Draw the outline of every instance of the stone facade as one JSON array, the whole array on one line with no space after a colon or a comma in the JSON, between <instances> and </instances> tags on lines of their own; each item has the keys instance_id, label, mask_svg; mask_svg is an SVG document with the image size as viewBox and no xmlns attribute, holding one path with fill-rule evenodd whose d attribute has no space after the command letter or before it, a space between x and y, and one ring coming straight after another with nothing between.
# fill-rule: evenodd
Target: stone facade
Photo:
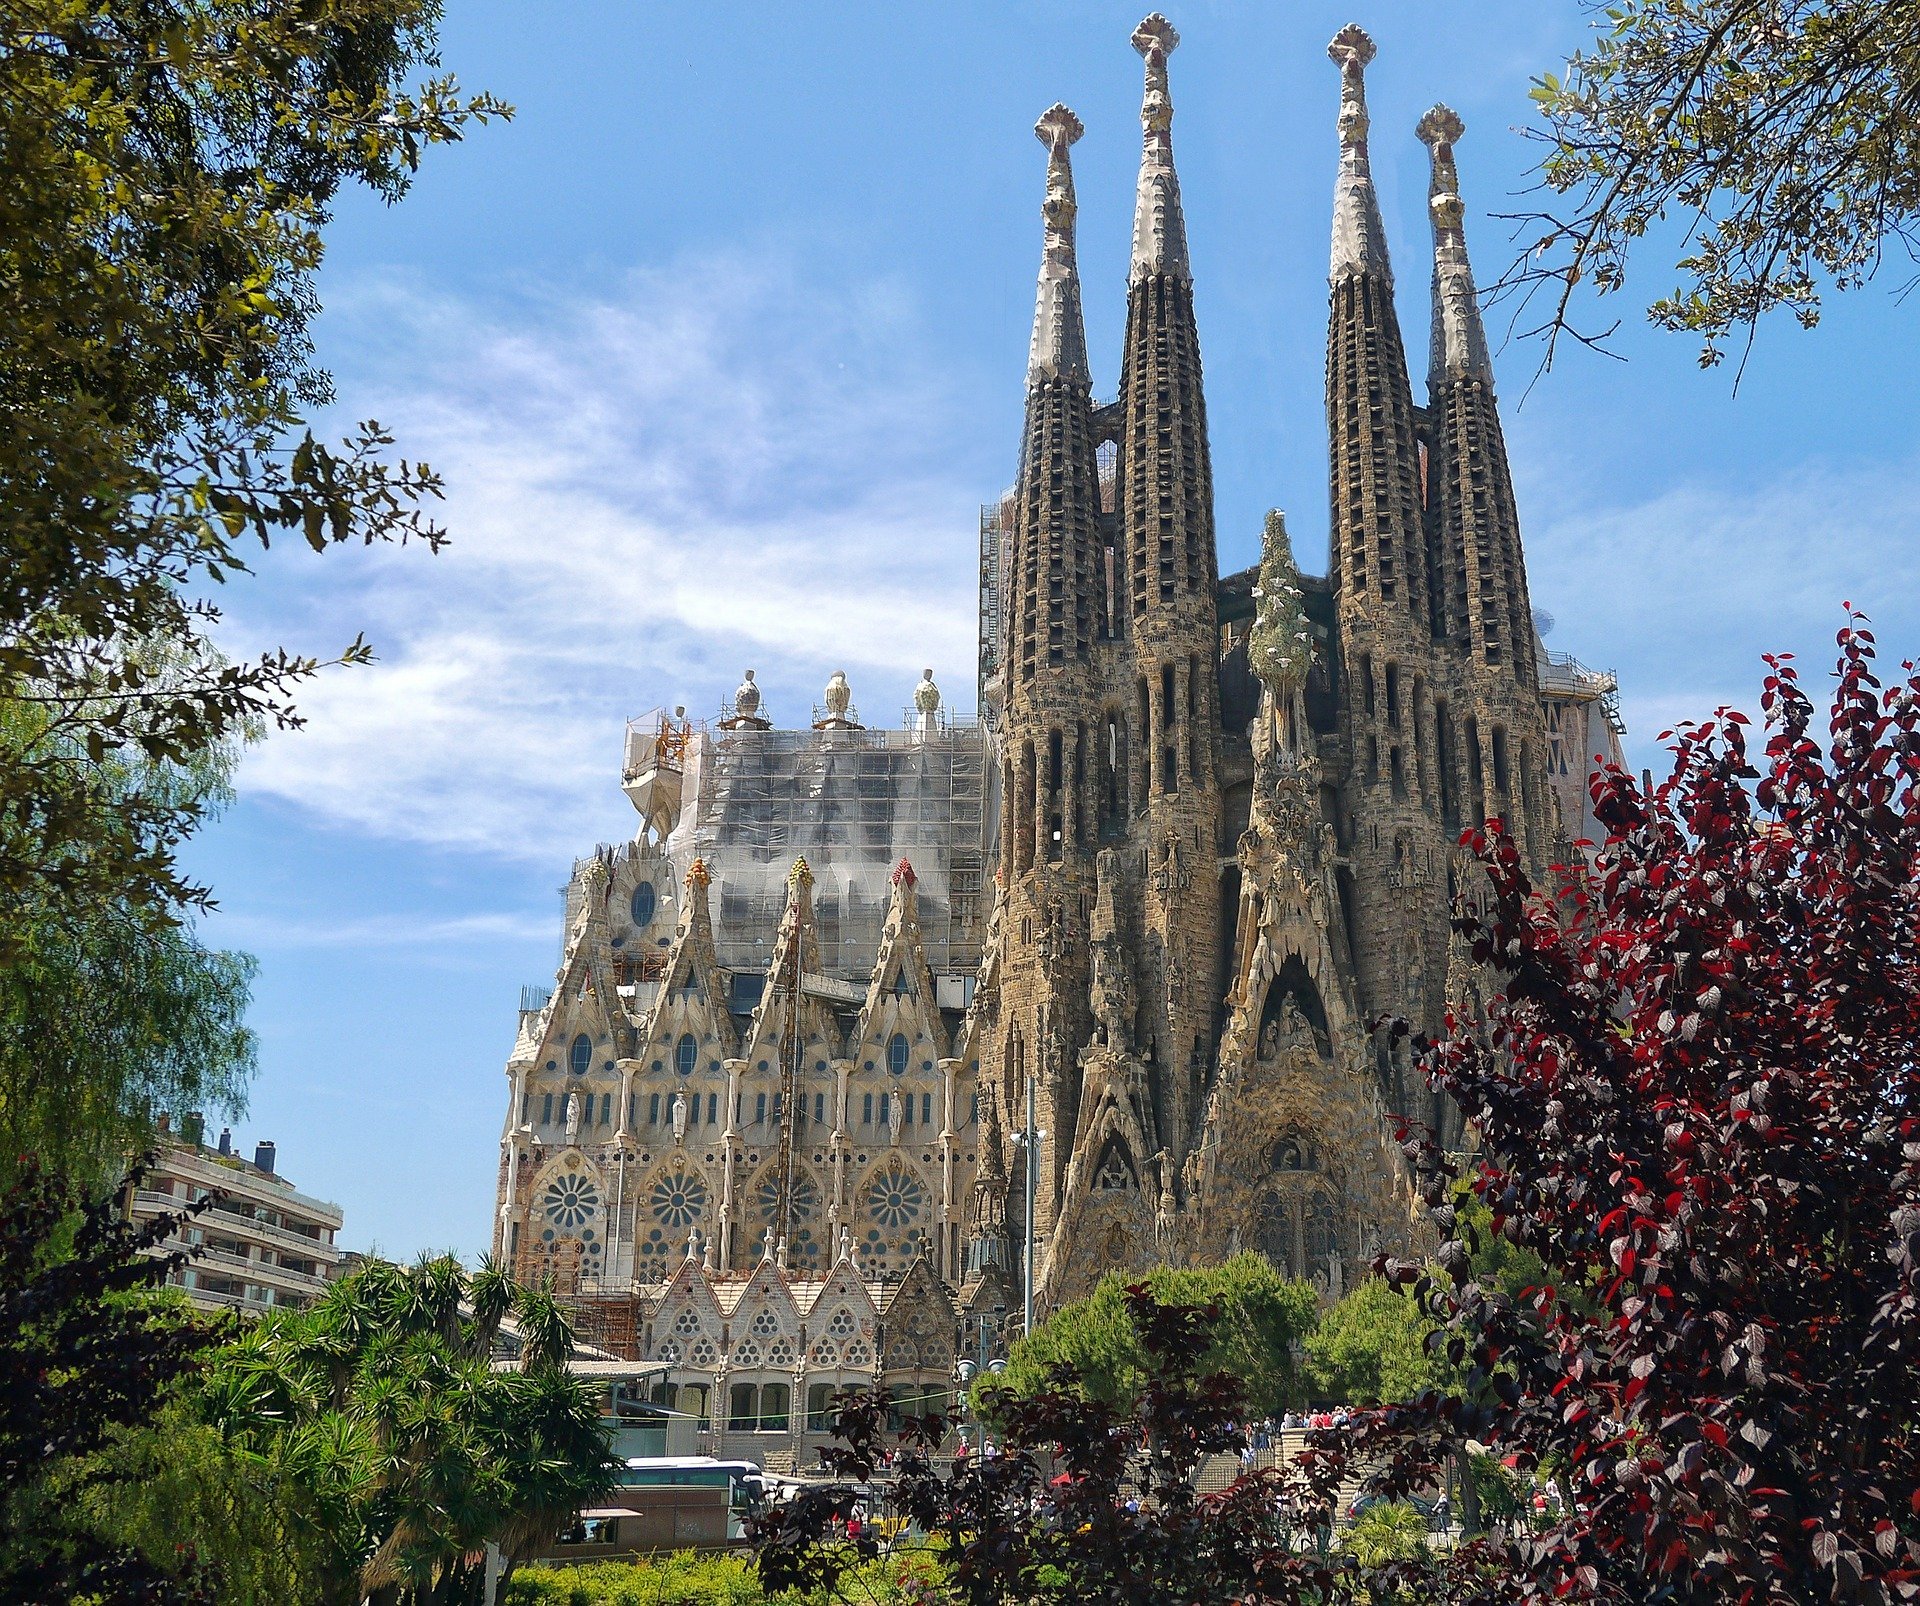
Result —
<instances>
[{"instance_id":1,"label":"stone facade","mask_svg":"<svg viewBox=\"0 0 1920 1606\"><path fill-rule=\"evenodd\" d=\"M1454 154L1460 119L1438 106L1418 126L1432 154L1433 331L1426 403L1414 402L1369 163L1364 73L1374 45L1355 27L1332 42L1341 88L1327 370L1332 539L1326 579L1298 573L1281 516L1270 515L1258 570L1218 577L1200 347L1171 131L1171 25L1151 16L1132 37L1144 61L1143 139L1119 397L1096 399L1082 322L1070 153L1083 128L1064 106L1044 114L1044 236L1017 481L984 525L980 720L952 721L928 670L900 730L867 729L837 672L807 729L778 729L751 671L717 722L657 715L630 730L624 785L643 821L634 841L576 865L557 987L524 998L501 1155L497 1253L575 1300L598 1341L675 1364L671 1388L711 1422L801 1450L809 1396L856 1375L917 1398L963 1353L987 1356L1003 1341L1028 1238L1041 1308L1084 1294L1106 1270L1206 1261L1251 1248L1336 1297L1377 1250L1417 1243L1423 1230L1386 1112L1458 1126L1412 1084L1404 1048L1369 1024L1396 1014L1427 1030L1480 989L1446 922L1468 870L1460 832L1500 817L1539 873L1587 830L1583 786L1595 754L1619 758L1611 679L1544 652L1530 608L1520 530L1465 244Z\"/></svg>"}]
</instances>

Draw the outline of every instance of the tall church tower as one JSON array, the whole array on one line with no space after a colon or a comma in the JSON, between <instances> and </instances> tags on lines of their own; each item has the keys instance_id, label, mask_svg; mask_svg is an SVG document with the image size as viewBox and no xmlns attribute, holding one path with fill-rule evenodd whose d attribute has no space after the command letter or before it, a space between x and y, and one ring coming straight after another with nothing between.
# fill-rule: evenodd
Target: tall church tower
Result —
<instances>
[{"instance_id":1,"label":"tall church tower","mask_svg":"<svg viewBox=\"0 0 1920 1606\"><path fill-rule=\"evenodd\" d=\"M1071 110L1056 104L1039 119L1035 132L1048 151L1044 219L1045 236L1027 378L1025 418L1007 561L1006 697L1001 743L1004 962L1000 977L996 1088L1008 1113L1023 1118L1031 1082L1038 1128L1049 1135L1037 1148L1036 1236L1050 1230L1076 1094L1074 1052L1088 1038L1086 917L1092 902L1096 823L1088 806L1092 712L1100 703L1095 648L1105 610L1092 397L1075 252L1075 200L1069 152L1084 130Z\"/></svg>"},{"instance_id":2,"label":"tall church tower","mask_svg":"<svg viewBox=\"0 0 1920 1606\"><path fill-rule=\"evenodd\" d=\"M1417 132L1431 154L1430 208L1434 249L1432 329L1428 386L1431 429L1429 513L1434 559L1433 625L1455 661L1456 692L1443 727L1441 782L1444 818L1450 833L1496 816L1506 820L1537 878L1545 869L1559 837L1553 793L1542 781L1547 751L1535 640L1516 502L1496 402L1492 367L1467 254L1454 148L1465 126L1453 110L1438 104L1421 119Z\"/></svg>"},{"instance_id":3,"label":"tall church tower","mask_svg":"<svg viewBox=\"0 0 1920 1606\"><path fill-rule=\"evenodd\" d=\"M1357 25L1337 33L1328 50L1341 73L1340 152L1332 237L1327 385L1331 506L1331 563L1339 653L1339 724L1346 767L1334 823L1346 864L1339 887L1363 1018L1394 1012L1427 1026L1436 1019L1446 959L1445 869L1450 845L1442 827L1435 728L1447 716L1437 686L1418 425L1393 297L1393 278L1369 163L1364 73L1376 46ZM1378 1068L1391 1084L1398 1072L1383 1059Z\"/></svg>"},{"instance_id":4,"label":"tall church tower","mask_svg":"<svg viewBox=\"0 0 1920 1606\"><path fill-rule=\"evenodd\" d=\"M1130 630L1133 718L1140 732L1134 769L1135 807L1130 833L1136 865L1143 865L1139 1049L1148 1059L1157 1127L1175 1165L1184 1157L1211 1067L1219 997L1219 855L1217 570L1211 469L1200 355L1179 185L1173 162L1167 62L1179 36L1165 18L1155 13L1137 27L1131 42L1144 59L1143 144L1134 220L1125 349L1120 382L1118 467L1121 555Z\"/></svg>"}]
</instances>

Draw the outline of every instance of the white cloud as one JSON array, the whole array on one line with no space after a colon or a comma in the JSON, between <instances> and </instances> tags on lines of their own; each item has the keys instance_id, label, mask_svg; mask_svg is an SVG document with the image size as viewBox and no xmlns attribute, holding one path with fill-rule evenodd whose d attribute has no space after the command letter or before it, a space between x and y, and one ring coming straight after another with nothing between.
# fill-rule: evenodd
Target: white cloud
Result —
<instances>
[{"instance_id":1,"label":"white cloud","mask_svg":"<svg viewBox=\"0 0 1920 1606\"><path fill-rule=\"evenodd\" d=\"M365 627L382 661L325 677L299 698L309 728L264 742L247 760L242 789L287 800L347 829L550 862L632 824L616 788L622 719L660 702L709 714L751 663L778 719L805 715L831 668L846 667L871 722L892 722L921 666L932 664L962 705L971 701L977 476L948 458L962 408L899 301L884 286L824 287L724 260L632 277L617 297L585 302L546 292L487 307L433 300L391 283L336 297L329 328L350 413L379 416L408 456L428 459L446 476L452 545L436 559L414 550L278 556L240 600L234 648L287 639L334 648Z\"/></svg>"},{"instance_id":2,"label":"white cloud","mask_svg":"<svg viewBox=\"0 0 1920 1606\"><path fill-rule=\"evenodd\" d=\"M1742 484L1698 480L1639 500L1621 498L1618 486L1523 486L1532 597L1561 621L1549 644L1619 673L1631 742L1638 762L1654 762L1653 738L1679 721L1704 718L1726 703L1758 716L1763 652L1791 652L1816 703L1823 695L1845 600L1871 615L1890 668L1920 649L1920 462L1851 465L1815 462Z\"/></svg>"}]
</instances>

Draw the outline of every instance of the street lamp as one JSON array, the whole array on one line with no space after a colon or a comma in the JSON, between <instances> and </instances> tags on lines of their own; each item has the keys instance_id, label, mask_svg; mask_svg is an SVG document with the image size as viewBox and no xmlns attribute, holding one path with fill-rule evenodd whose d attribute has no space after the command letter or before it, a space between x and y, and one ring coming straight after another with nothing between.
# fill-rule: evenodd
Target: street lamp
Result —
<instances>
[{"instance_id":1,"label":"street lamp","mask_svg":"<svg viewBox=\"0 0 1920 1606\"><path fill-rule=\"evenodd\" d=\"M969 1445L969 1396L970 1386L977 1373L977 1367L971 1359L962 1358L957 1363L954 1374L957 1386L954 1408L954 1417L956 1433L963 1447Z\"/></svg>"},{"instance_id":2,"label":"street lamp","mask_svg":"<svg viewBox=\"0 0 1920 1606\"><path fill-rule=\"evenodd\" d=\"M1030 1078L1027 1085L1026 1122L1023 1130L1013 1135L1013 1141L1024 1152L1025 1190L1023 1277L1023 1337L1030 1334L1033 1326L1035 1233L1034 1216L1036 1207L1038 1151L1047 1134L1036 1126L1036 1093L1034 1081Z\"/></svg>"}]
</instances>

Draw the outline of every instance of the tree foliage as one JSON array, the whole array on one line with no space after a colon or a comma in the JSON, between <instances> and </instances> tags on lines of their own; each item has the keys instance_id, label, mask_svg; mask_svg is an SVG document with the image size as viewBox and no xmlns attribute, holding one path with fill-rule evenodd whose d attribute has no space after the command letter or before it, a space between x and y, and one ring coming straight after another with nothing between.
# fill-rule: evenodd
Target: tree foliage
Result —
<instances>
[{"instance_id":1,"label":"tree foliage","mask_svg":"<svg viewBox=\"0 0 1920 1606\"><path fill-rule=\"evenodd\" d=\"M308 1311L269 1315L213 1356L200 1404L205 1419L287 1493L311 1561L313 1600L349 1606L381 1591L439 1600L462 1600L478 1586L477 1556L489 1541L515 1561L551 1539L584 1507L609 1493L616 1466L600 1423L599 1391L566 1372L573 1331L550 1296L522 1289L491 1265L470 1276L451 1258L402 1267L372 1260L332 1286ZM522 1337L517 1366L492 1365L492 1351L508 1316Z\"/></svg>"},{"instance_id":2,"label":"tree foliage","mask_svg":"<svg viewBox=\"0 0 1920 1606\"><path fill-rule=\"evenodd\" d=\"M0 764L0 930L19 900L124 904L153 921L206 896L179 871L173 851L197 818L193 802L137 789L104 808L102 764L115 753L180 765L257 719L295 722L288 689L318 664L281 650L240 665L203 654L217 588L245 572L250 549L285 535L320 550L337 543L442 538L422 509L441 489L429 468L389 458L386 432L368 423L334 446L315 438L304 417L332 396L310 341L323 230L340 188L360 184L391 201L403 194L425 146L459 138L470 123L506 113L490 96L465 99L443 74L410 86L415 70L434 67L438 0L8 0L0 10L0 712L25 705L41 716ZM340 658L366 657L357 641Z\"/></svg>"},{"instance_id":3,"label":"tree foliage","mask_svg":"<svg viewBox=\"0 0 1920 1606\"><path fill-rule=\"evenodd\" d=\"M1520 219L1528 250L1502 280L1504 288L1546 292L1549 341L1565 331L1589 341L1570 321L1574 291L1583 283L1604 296L1625 285L1629 252L1664 223L1681 237L1677 286L1652 302L1648 314L1658 326L1699 336L1703 365L1721 361L1728 336L1783 308L1809 328L1820 316L1822 286L1853 289L1875 276L1889 250L1913 258L1920 184L1920 4L1913 0L1590 0L1597 31L1593 45L1535 87L1551 148L1542 165L1543 185L1561 199Z\"/></svg>"},{"instance_id":4,"label":"tree foliage","mask_svg":"<svg viewBox=\"0 0 1920 1606\"><path fill-rule=\"evenodd\" d=\"M180 1226L180 1216L162 1216L137 1229L120 1219L113 1194L88 1198L68 1183L28 1163L0 1199L0 1372L8 1381L0 1390L0 1599L27 1605L74 1601L166 1603L210 1600L211 1578L191 1544L156 1554L102 1533L88 1520L98 1501L110 1502L127 1488L119 1470L98 1455L121 1434L145 1425L180 1381L190 1375L211 1335L208 1329L152 1290L181 1257L152 1255Z\"/></svg>"},{"instance_id":5,"label":"tree foliage","mask_svg":"<svg viewBox=\"0 0 1920 1606\"><path fill-rule=\"evenodd\" d=\"M1920 1589L1920 870L1920 682L1909 663L1890 687L1875 677L1873 640L1856 615L1843 630L1831 709L1823 722L1788 661L1772 658L1763 693L1765 749L1750 756L1747 718L1730 710L1676 732L1673 774L1649 795L1618 769L1596 776L1592 794L1608 840L1547 899L1528 884L1513 843L1496 828L1477 844L1489 883L1485 909L1457 916L1476 957L1502 977L1488 1035L1453 1029L1424 1062L1481 1133L1487 1150L1469 1176L1498 1233L1542 1259L1548 1280L1518 1299L1473 1275L1470 1226L1441 1246L1436 1269L1389 1264L1443 1331L1436 1341L1470 1379L1464 1394L1382 1414L1363 1429L1356 1453L1393 1453L1388 1485L1426 1476L1443 1446L1471 1436L1529 1469L1552 1463L1569 1508L1553 1526L1511 1548L1499 1599L1910 1600ZM1457 1226L1447 1157L1423 1146L1427 1196L1443 1226Z\"/></svg>"},{"instance_id":6,"label":"tree foliage","mask_svg":"<svg viewBox=\"0 0 1920 1606\"><path fill-rule=\"evenodd\" d=\"M243 1023L255 967L249 956L207 948L188 926L152 923L123 900L67 899L40 885L22 889L12 903L8 942L0 955L0 1175L29 1152L50 1168L101 1182L118 1175L128 1154L145 1146L160 1112L242 1111L254 1064L254 1037ZM90 808L105 818L137 813L150 804L203 816L225 802L237 746L225 740L179 761L151 760L136 752L111 753L92 769ZM45 714L38 706L0 703L0 767L44 730Z\"/></svg>"},{"instance_id":7,"label":"tree foliage","mask_svg":"<svg viewBox=\"0 0 1920 1606\"><path fill-rule=\"evenodd\" d=\"M1352 1404L1376 1404L1410 1400L1428 1390L1447 1387L1451 1381L1443 1358L1426 1343L1433 1324L1416 1305L1382 1279L1369 1277L1323 1313L1304 1341L1307 1390L1314 1399Z\"/></svg>"},{"instance_id":8,"label":"tree foliage","mask_svg":"<svg viewBox=\"0 0 1920 1606\"><path fill-rule=\"evenodd\" d=\"M1169 1304L1213 1307L1217 1313L1209 1328L1202 1364L1242 1380L1247 1408L1256 1415L1276 1414L1300 1400L1294 1350L1315 1324L1318 1297L1310 1284L1289 1280L1262 1256L1245 1252L1216 1267L1160 1268L1148 1274L1143 1285L1154 1300ZM1127 1283L1117 1272L1102 1279L1091 1296L1061 1308L1013 1346L1004 1375L983 1379L974 1390L980 1410L997 1417L997 1393L1033 1394L1046 1390L1063 1371L1086 1396L1119 1408L1139 1394L1150 1360L1136 1321Z\"/></svg>"}]
</instances>

